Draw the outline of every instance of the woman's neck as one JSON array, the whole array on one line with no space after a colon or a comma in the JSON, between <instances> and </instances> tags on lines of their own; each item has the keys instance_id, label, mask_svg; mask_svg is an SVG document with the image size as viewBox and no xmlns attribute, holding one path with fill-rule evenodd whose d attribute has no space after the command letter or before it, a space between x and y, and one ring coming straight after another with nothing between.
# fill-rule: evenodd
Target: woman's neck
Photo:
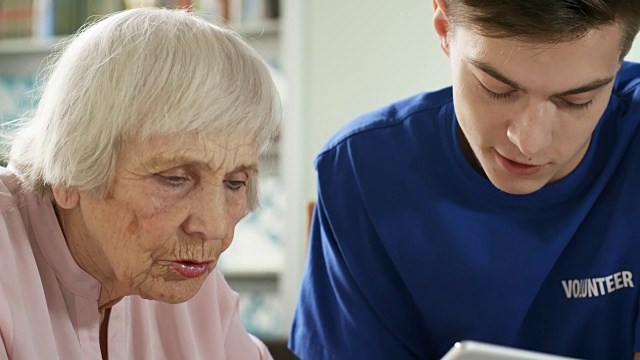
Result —
<instances>
[{"instance_id":1,"label":"woman's neck","mask_svg":"<svg viewBox=\"0 0 640 360\"><path fill-rule=\"evenodd\" d=\"M117 303L126 295L116 278L105 256L103 251L87 234L80 216L78 208L68 210L60 207L54 203L54 209L65 239L67 245L72 256L79 267L97 280L101 285L100 295L98 301L98 307L101 313L106 309L110 308Z\"/></svg>"}]
</instances>

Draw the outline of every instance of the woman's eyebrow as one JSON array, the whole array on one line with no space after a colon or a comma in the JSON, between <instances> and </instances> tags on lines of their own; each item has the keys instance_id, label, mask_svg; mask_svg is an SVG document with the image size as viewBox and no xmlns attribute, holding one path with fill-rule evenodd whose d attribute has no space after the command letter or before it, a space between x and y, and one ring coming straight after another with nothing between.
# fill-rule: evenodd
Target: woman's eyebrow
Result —
<instances>
[{"instance_id":1,"label":"woman's eyebrow","mask_svg":"<svg viewBox=\"0 0 640 360\"><path fill-rule=\"evenodd\" d=\"M228 173L245 172L251 174L256 174L258 171L258 166L255 162L250 164L242 164L237 166Z\"/></svg>"},{"instance_id":2,"label":"woman's eyebrow","mask_svg":"<svg viewBox=\"0 0 640 360\"><path fill-rule=\"evenodd\" d=\"M160 155L151 158L145 161L147 166L154 169L158 169L180 165L190 165L210 167L209 164L198 158L184 155L169 156Z\"/></svg>"}]
</instances>

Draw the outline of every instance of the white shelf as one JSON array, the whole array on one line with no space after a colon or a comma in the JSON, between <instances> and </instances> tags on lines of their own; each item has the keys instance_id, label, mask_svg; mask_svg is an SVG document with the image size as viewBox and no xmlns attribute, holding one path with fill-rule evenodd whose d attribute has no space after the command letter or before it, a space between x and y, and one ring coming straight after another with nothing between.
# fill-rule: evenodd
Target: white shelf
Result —
<instances>
[{"instance_id":1,"label":"white shelf","mask_svg":"<svg viewBox=\"0 0 640 360\"><path fill-rule=\"evenodd\" d=\"M48 38L22 38L0 39L0 55L42 54L47 54L54 50L57 44L66 38L66 36L57 36ZM264 36L273 36L279 34L279 22L276 20L267 20L269 21L245 24L238 26L229 25L228 28L235 30L247 38L254 39L259 39Z\"/></svg>"},{"instance_id":2,"label":"white shelf","mask_svg":"<svg viewBox=\"0 0 640 360\"><path fill-rule=\"evenodd\" d=\"M57 43L64 39L64 37L52 37L50 38L26 38L4 39L0 39L0 54L9 55L34 54L41 54L45 55L54 50Z\"/></svg>"},{"instance_id":3,"label":"white shelf","mask_svg":"<svg viewBox=\"0 0 640 360\"><path fill-rule=\"evenodd\" d=\"M273 35L277 35L279 32L279 20L267 20L259 22L243 24L243 25L237 27L232 25L228 26L229 28L234 30L238 32L244 36L250 38L259 38L260 36Z\"/></svg>"},{"instance_id":4,"label":"white shelf","mask_svg":"<svg viewBox=\"0 0 640 360\"><path fill-rule=\"evenodd\" d=\"M261 272L237 270L227 270L222 272L222 273L231 288L239 292L251 291L252 292L259 292L276 293L278 290L279 276L279 272L274 271L264 272L266 271Z\"/></svg>"},{"instance_id":5,"label":"white shelf","mask_svg":"<svg viewBox=\"0 0 640 360\"><path fill-rule=\"evenodd\" d=\"M236 279L270 280L274 280L278 278L279 271L275 270L262 270L238 269L221 269L221 271L225 277Z\"/></svg>"}]
</instances>

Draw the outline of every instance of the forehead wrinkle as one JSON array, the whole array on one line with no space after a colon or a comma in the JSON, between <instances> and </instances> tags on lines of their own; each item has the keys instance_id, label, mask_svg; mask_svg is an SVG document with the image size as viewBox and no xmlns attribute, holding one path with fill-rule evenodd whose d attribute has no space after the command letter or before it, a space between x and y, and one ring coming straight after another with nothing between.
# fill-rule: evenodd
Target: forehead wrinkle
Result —
<instances>
[{"instance_id":1,"label":"forehead wrinkle","mask_svg":"<svg viewBox=\"0 0 640 360\"><path fill-rule=\"evenodd\" d=\"M228 173L232 173L243 172L253 175L258 174L258 166L255 162L250 164L242 164L237 166L232 170Z\"/></svg>"},{"instance_id":2,"label":"forehead wrinkle","mask_svg":"<svg viewBox=\"0 0 640 360\"><path fill-rule=\"evenodd\" d=\"M173 156L158 156L153 158L147 164L150 169L157 170L179 166L189 166L201 168L215 173L220 172L230 173L241 172L245 172L251 174L256 174L258 171L258 167L257 162L242 163L236 166L230 171L224 171L225 164L229 162L234 163L237 159L238 150L236 148L232 161L228 161L230 156L228 151L224 151L224 157L214 165L206 160L186 155L181 155L177 154Z\"/></svg>"},{"instance_id":3,"label":"forehead wrinkle","mask_svg":"<svg viewBox=\"0 0 640 360\"><path fill-rule=\"evenodd\" d=\"M214 139L208 137L201 133L196 133L190 141L184 142L178 142L175 147L171 147L168 149L162 149L164 142L153 144L152 148L160 151L143 151L142 156L138 157L140 166L151 172L167 169L178 166L190 166L212 172L220 172L226 167L230 167L236 164L238 160L242 161L243 156L246 152L241 147L251 146L251 142L235 141L226 137ZM246 156L244 163L234 167L244 170L250 170L257 167L257 160L249 159L251 156ZM246 155L252 155L251 149L247 148Z\"/></svg>"},{"instance_id":4,"label":"forehead wrinkle","mask_svg":"<svg viewBox=\"0 0 640 360\"><path fill-rule=\"evenodd\" d=\"M515 50L515 46L513 46L512 45L511 50L509 54L506 59L505 58L504 64L507 64L511 58Z\"/></svg>"},{"instance_id":5,"label":"forehead wrinkle","mask_svg":"<svg viewBox=\"0 0 640 360\"><path fill-rule=\"evenodd\" d=\"M168 154L164 153L158 154L150 158L143 161L144 166L149 169L158 170L184 165L205 168L212 171L211 162L203 157L193 156L186 151L179 153L172 153Z\"/></svg>"},{"instance_id":6,"label":"forehead wrinkle","mask_svg":"<svg viewBox=\"0 0 640 360\"><path fill-rule=\"evenodd\" d=\"M539 63L543 63L544 62L539 59L539 55L543 54L547 49L535 49L538 50L538 51L525 58L524 60L531 60Z\"/></svg>"},{"instance_id":7,"label":"forehead wrinkle","mask_svg":"<svg viewBox=\"0 0 640 360\"><path fill-rule=\"evenodd\" d=\"M258 173L258 165L256 161L252 161L248 163L241 163L237 165L231 170L226 173L229 174L240 172L244 172L251 175ZM240 146L234 148L231 161L232 164L238 162L239 155L240 151ZM226 152L227 154L230 152Z\"/></svg>"}]
</instances>

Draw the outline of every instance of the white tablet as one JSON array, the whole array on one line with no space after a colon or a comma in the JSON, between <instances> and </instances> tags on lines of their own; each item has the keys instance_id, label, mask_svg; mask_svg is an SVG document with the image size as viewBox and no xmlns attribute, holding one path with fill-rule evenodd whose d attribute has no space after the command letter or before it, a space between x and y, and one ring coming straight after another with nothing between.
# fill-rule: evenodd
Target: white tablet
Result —
<instances>
[{"instance_id":1,"label":"white tablet","mask_svg":"<svg viewBox=\"0 0 640 360\"><path fill-rule=\"evenodd\" d=\"M455 344L445 355L441 360L577 360L577 359L542 353L496 345L473 341L460 341Z\"/></svg>"}]
</instances>

